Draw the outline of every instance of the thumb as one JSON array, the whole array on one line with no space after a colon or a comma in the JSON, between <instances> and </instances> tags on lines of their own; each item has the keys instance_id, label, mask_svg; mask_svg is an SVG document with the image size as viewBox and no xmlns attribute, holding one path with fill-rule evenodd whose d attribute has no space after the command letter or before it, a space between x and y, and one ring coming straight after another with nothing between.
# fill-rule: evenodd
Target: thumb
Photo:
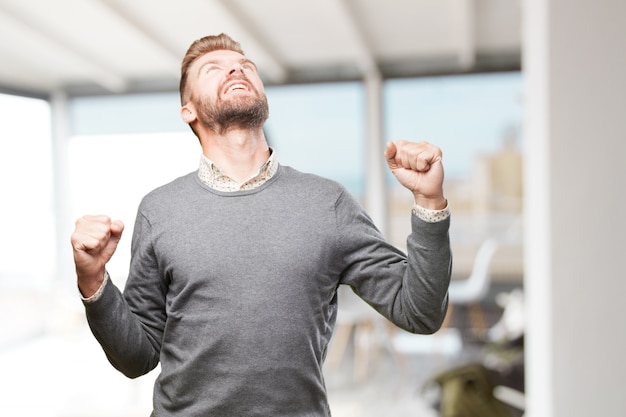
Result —
<instances>
[{"instance_id":1,"label":"thumb","mask_svg":"<svg viewBox=\"0 0 626 417\"><path fill-rule=\"evenodd\" d=\"M384 151L384 155L389 167L389 168L393 169L398 166L395 160L395 159L397 152L397 147L395 143L393 142L388 142Z\"/></svg>"},{"instance_id":2,"label":"thumb","mask_svg":"<svg viewBox=\"0 0 626 417\"><path fill-rule=\"evenodd\" d=\"M110 229L110 238L107 244L105 251L109 253L106 254L110 257L115 251L122 236L124 229L124 224L121 220L116 220L111 222Z\"/></svg>"},{"instance_id":3,"label":"thumb","mask_svg":"<svg viewBox=\"0 0 626 417\"><path fill-rule=\"evenodd\" d=\"M118 241L120 240L125 227L124 223L119 220L115 220L111 222L110 230L112 239L116 239Z\"/></svg>"}]
</instances>

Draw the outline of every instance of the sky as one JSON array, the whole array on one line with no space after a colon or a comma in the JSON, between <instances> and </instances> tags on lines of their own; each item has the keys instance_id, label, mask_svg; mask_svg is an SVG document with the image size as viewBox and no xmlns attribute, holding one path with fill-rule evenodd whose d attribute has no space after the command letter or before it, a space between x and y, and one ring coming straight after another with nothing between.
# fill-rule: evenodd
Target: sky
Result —
<instances>
[{"instance_id":1,"label":"sky","mask_svg":"<svg viewBox=\"0 0 626 417\"><path fill-rule=\"evenodd\" d=\"M426 140L442 148L447 178L462 178L470 172L475 155L497 149L501 144L503 136L509 129L519 133L522 120L522 78L519 72L480 75L431 77L416 79L387 80L383 94L384 108L384 142L402 139L416 141ZM268 136L279 152L280 160L304 170L339 179L356 193L362 192L363 187L366 128L364 94L360 83L324 84L312 87L308 85L284 87L267 90L271 116L267 123Z\"/></svg>"},{"instance_id":2,"label":"sky","mask_svg":"<svg viewBox=\"0 0 626 417\"><path fill-rule=\"evenodd\" d=\"M509 130L517 131L520 148L522 138L519 137L523 114L522 79L519 72L510 73L469 75L461 78L453 76L435 77L413 80L400 80L390 81L385 95L386 109L387 133L388 138L401 138L431 141L443 149L446 175L455 177L466 175L470 170L474 155L495 150L501 146L503 137Z\"/></svg>"}]
</instances>

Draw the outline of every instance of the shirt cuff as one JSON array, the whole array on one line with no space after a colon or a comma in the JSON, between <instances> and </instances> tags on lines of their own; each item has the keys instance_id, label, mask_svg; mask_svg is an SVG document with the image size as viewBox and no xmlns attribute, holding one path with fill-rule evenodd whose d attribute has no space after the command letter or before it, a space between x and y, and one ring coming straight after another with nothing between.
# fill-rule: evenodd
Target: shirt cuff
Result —
<instances>
[{"instance_id":1,"label":"shirt cuff","mask_svg":"<svg viewBox=\"0 0 626 417\"><path fill-rule=\"evenodd\" d=\"M107 271L105 271L104 279L100 287L99 288L94 294L89 297L85 297L79 292L80 297L83 302L88 303L92 303L98 300L101 296L103 292L105 287L109 280L109 275Z\"/></svg>"},{"instance_id":2,"label":"shirt cuff","mask_svg":"<svg viewBox=\"0 0 626 417\"><path fill-rule=\"evenodd\" d=\"M413 205L412 211L415 215L425 222L434 223L439 222L445 220L450 217L451 214L448 203L445 208L440 210L432 210L424 208L416 204Z\"/></svg>"}]
</instances>

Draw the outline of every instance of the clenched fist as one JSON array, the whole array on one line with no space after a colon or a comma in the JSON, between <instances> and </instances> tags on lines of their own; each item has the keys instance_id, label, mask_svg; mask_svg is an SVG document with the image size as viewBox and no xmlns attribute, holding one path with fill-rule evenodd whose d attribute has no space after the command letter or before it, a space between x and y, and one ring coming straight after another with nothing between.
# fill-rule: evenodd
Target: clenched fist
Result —
<instances>
[{"instance_id":1,"label":"clenched fist","mask_svg":"<svg viewBox=\"0 0 626 417\"><path fill-rule=\"evenodd\" d=\"M442 153L439 148L427 142L421 142L417 143L401 140L387 144L384 154L390 169L398 181L413 193L416 203L423 208L437 210L445 208L447 203L443 191L444 171L442 161Z\"/></svg>"},{"instance_id":2,"label":"clenched fist","mask_svg":"<svg viewBox=\"0 0 626 417\"><path fill-rule=\"evenodd\" d=\"M105 265L111 258L116 249L125 225L120 220L112 221L109 217L102 215L87 215L78 219L71 239L79 289L84 297L90 297L99 289L104 279Z\"/></svg>"}]
</instances>

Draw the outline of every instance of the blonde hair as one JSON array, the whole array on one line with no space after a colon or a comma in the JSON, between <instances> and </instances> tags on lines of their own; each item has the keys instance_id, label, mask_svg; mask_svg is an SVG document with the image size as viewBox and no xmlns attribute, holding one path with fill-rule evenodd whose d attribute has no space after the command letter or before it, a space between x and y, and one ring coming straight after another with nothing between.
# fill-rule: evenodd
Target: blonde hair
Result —
<instances>
[{"instance_id":1,"label":"blonde hair","mask_svg":"<svg viewBox=\"0 0 626 417\"><path fill-rule=\"evenodd\" d=\"M188 90L187 82L189 69L196 60L207 53L219 50L230 50L245 55L239 43L235 41L226 34L222 33L218 35L211 35L198 39L191 44L186 53L182 61L181 70L181 74L179 90L180 90L181 105L185 105L191 98L191 94Z\"/></svg>"}]
</instances>

